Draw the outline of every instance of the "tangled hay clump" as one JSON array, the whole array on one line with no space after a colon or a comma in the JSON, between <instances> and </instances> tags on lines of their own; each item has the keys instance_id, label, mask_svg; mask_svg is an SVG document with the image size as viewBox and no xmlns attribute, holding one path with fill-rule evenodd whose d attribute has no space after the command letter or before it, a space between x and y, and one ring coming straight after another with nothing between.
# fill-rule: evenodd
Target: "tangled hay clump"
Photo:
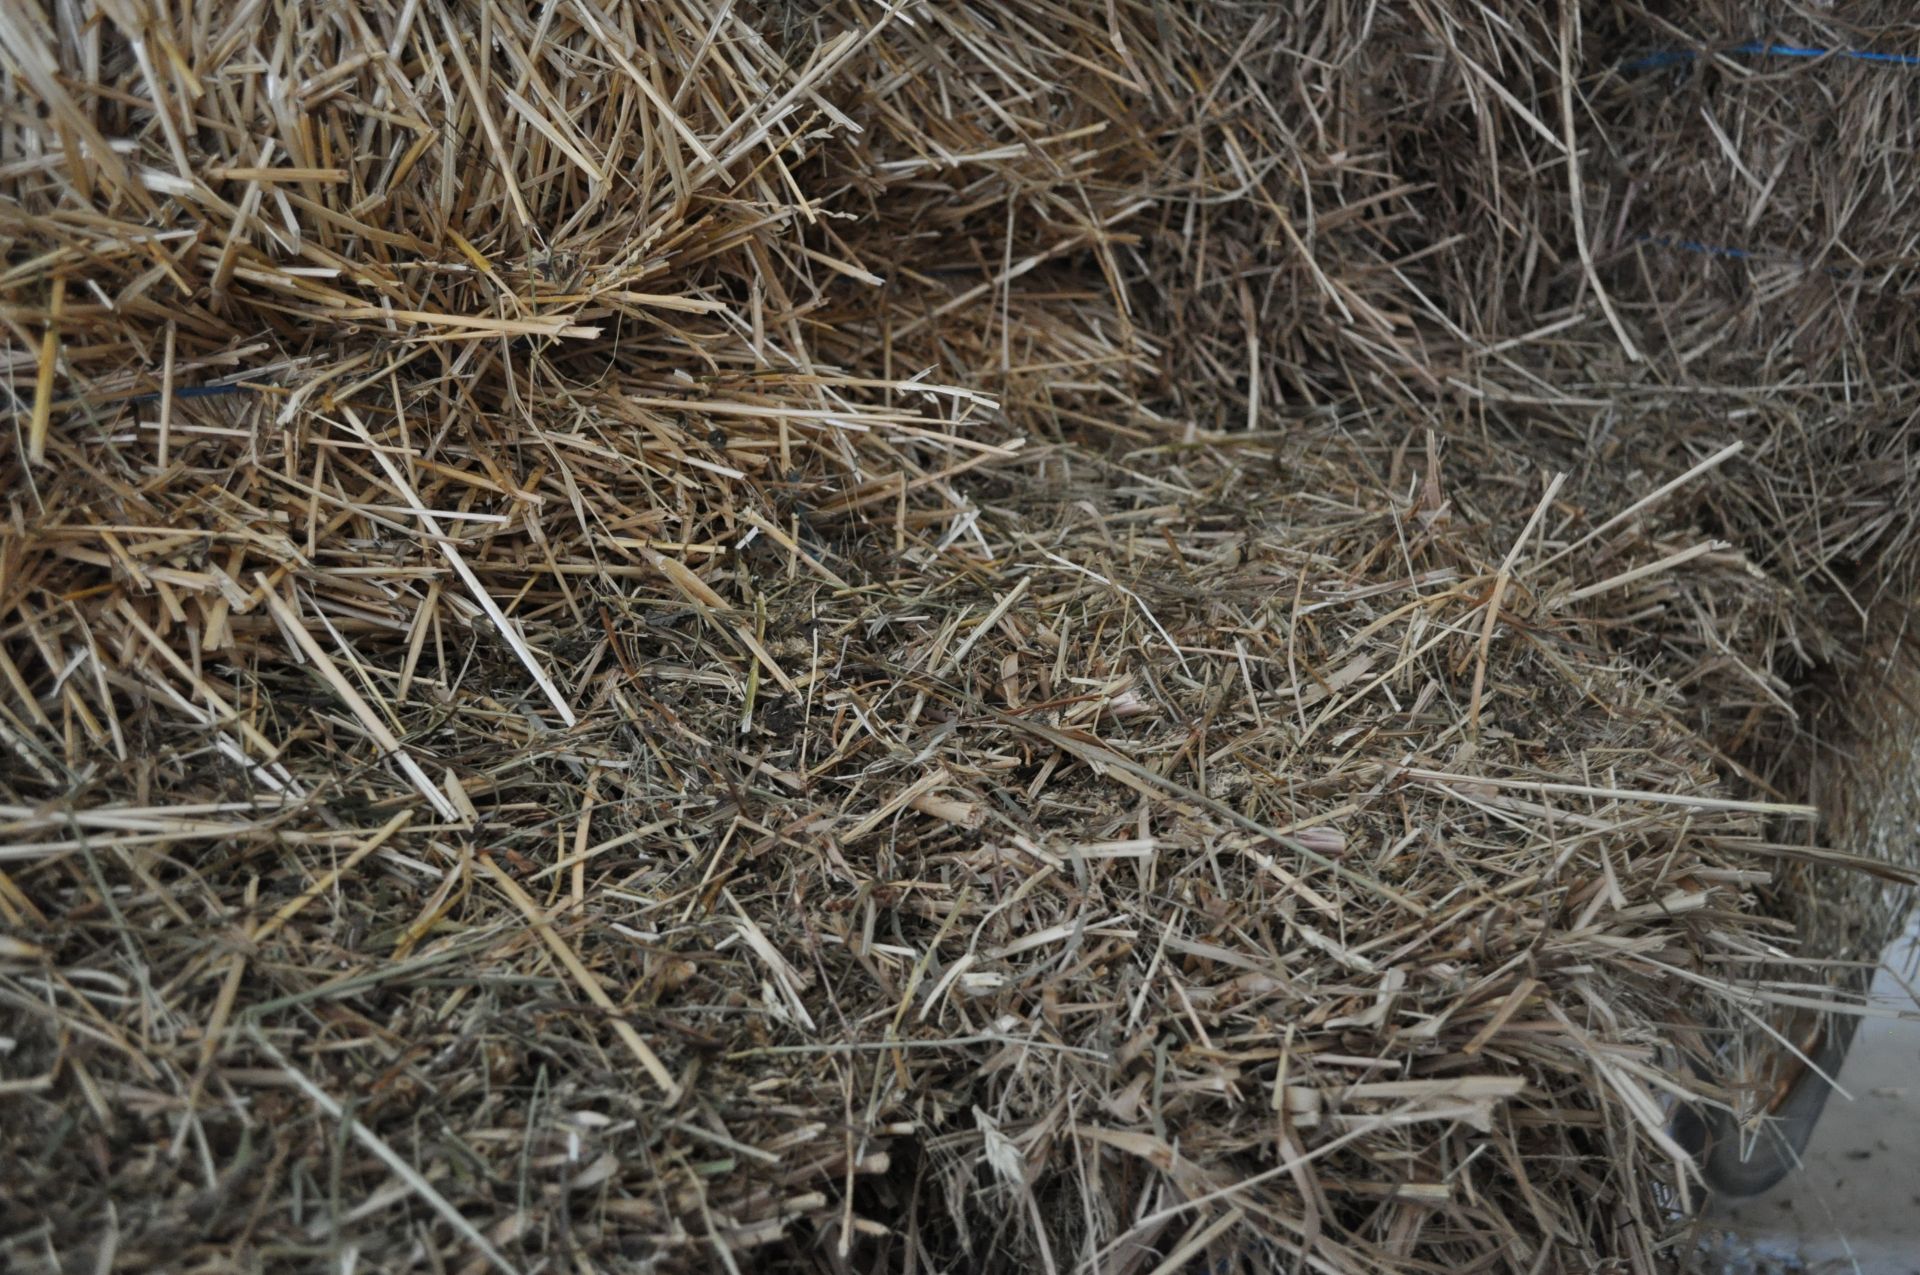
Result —
<instances>
[{"instance_id":1,"label":"tangled hay clump","mask_svg":"<svg viewBox=\"0 0 1920 1275\"><path fill-rule=\"evenodd\" d=\"M1861 1010L1851 974L1902 916L1911 863L1915 451L1911 303L1914 78L1857 57L1775 58L1763 46L1913 51L1920 31L1901 6L1847 5L1819 18L1722 0L1679 20L1640 3L742 3L600 0L170 6L146 0L38 0L0 9L0 311L9 397L0 560L0 1255L17 1270L1498 1270L1673 1269L1685 1262L1699 1175L1668 1129L1678 1105L1756 1113L1744 1046L1807 1004Z\"/></svg>"}]
</instances>

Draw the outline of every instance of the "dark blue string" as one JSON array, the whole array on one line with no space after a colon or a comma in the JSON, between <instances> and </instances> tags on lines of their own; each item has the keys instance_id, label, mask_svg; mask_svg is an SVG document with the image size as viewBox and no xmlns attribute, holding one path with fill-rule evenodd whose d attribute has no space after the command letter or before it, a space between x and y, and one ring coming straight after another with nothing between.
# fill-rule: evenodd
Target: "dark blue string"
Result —
<instances>
[{"instance_id":1,"label":"dark blue string","mask_svg":"<svg viewBox=\"0 0 1920 1275\"><path fill-rule=\"evenodd\" d=\"M1796 267L1808 271L1817 271L1831 277L1840 278L1858 275L1870 267L1832 265L1820 266L1814 263L1780 254L1760 253L1736 247L1641 233L1633 238L1633 243L1654 247L1680 251L1735 261L1751 261Z\"/></svg>"},{"instance_id":2,"label":"dark blue string","mask_svg":"<svg viewBox=\"0 0 1920 1275\"><path fill-rule=\"evenodd\" d=\"M240 383L195 386L175 387L171 393L175 399L194 399L218 397L238 393L256 393L256 386ZM149 392L122 401L132 403L154 402L162 397L162 392Z\"/></svg>"},{"instance_id":3,"label":"dark blue string","mask_svg":"<svg viewBox=\"0 0 1920 1275\"><path fill-rule=\"evenodd\" d=\"M1688 240L1677 240L1669 237L1646 235L1638 235L1634 242L1699 254L1737 260L1752 260L1756 255L1748 250L1735 247L1709 244Z\"/></svg>"},{"instance_id":4,"label":"dark blue string","mask_svg":"<svg viewBox=\"0 0 1920 1275\"><path fill-rule=\"evenodd\" d=\"M1718 52L1759 56L1772 56L1809 59L1831 57L1865 62L1920 67L1920 55L1907 55L1868 50L1831 49L1780 44L1767 41L1750 41ZM1702 255L1740 261L1768 259L1742 248L1643 234L1635 237L1635 242ZM1700 50L1662 50L1623 64L1622 69L1629 72L1644 71L1691 63L1703 55ZM1837 276L1846 273L1841 267L1822 267L1824 273ZM1783 259L1775 259L1807 269L1815 268L1809 263Z\"/></svg>"},{"instance_id":5,"label":"dark blue string","mask_svg":"<svg viewBox=\"0 0 1920 1275\"><path fill-rule=\"evenodd\" d=\"M1736 54L1798 58L1833 57L1858 61L1920 67L1920 56L1864 50L1833 49L1795 46L1762 41L1752 41L1717 52ZM1652 53L1624 64L1622 69L1629 72L1652 70L1679 64L1691 63L1703 54L1697 50L1664 50Z\"/></svg>"},{"instance_id":6,"label":"dark blue string","mask_svg":"<svg viewBox=\"0 0 1920 1275\"><path fill-rule=\"evenodd\" d=\"M222 383L209 385L175 387L171 392L173 399L207 399L237 394L258 392L258 386L245 383ZM148 403L159 400L163 392L154 391L111 401L101 406ZM30 405L17 394L9 390L7 395L13 400L14 414L26 414ZM59 408L70 408L77 400L71 398L56 400L53 406Z\"/></svg>"}]
</instances>

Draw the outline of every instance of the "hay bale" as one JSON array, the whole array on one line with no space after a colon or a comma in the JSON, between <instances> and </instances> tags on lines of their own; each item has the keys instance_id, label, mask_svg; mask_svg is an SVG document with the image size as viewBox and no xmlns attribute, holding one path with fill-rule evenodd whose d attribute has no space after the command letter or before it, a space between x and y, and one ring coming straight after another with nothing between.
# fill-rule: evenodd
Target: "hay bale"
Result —
<instances>
[{"instance_id":1,"label":"hay bale","mask_svg":"<svg viewBox=\"0 0 1920 1275\"><path fill-rule=\"evenodd\" d=\"M1677 1100L1747 1104L1724 1041L1881 936L1898 898L1849 932L1809 920L1801 902L1915 875L1884 830L1905 817L1912 722L1856 692L1823 717L1807 687L1859 684L1914 591L1911 415L1900 282L1911 90L1868 63L1828 60L1762 76L1730 54L1623 72L1649 46L1722 48L1748 11L1701 9L1684 31L1630 6L1047 4L292 4L194 12L127 0L0 8L0 213L13 411L0 542L0 922L6 1260L35 1267L1116 1270L1289 1263L1326 1271L1674 1265L1697 1182L1665 1124ZM1778 36L1836 47L1911 45L1898 16ZM1680 249L1736 222L1793 264ZM1872 762L1855 776L1811 761L1844 739ZM1770 182L1728 156L1764 132ZM1810 797L1844 812L1824 844Z\"/></svg>"}]
</instances>

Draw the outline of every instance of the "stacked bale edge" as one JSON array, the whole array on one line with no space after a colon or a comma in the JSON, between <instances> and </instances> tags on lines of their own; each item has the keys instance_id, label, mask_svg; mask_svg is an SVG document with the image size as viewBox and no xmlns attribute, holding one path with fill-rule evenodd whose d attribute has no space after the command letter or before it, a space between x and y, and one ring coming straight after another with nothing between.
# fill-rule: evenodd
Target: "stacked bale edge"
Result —
<instances>
[{"instance_id":1,"label":"stacked bale edge","mask_svg":"<svg viewBox=\"0 0 1920 1275\"><path fill-rule=\"evenodd\" d=\"M1695 1179L1664 1127L1677 1100L1747 1105L1727 1040L1861 957L1895 924L1909 879L1905 610L1913 594L1911 227L1915 85L1897 64L1731 52L1747 41L1920 52L1902 5L1783 17L1762 6L1265 3L257 3L41 0L0 7L0 299L10 427L0 439L0 1247L16 1269L1183 1270L1669 1269L1685 1260Z\"/></svg>"}]
</instances>

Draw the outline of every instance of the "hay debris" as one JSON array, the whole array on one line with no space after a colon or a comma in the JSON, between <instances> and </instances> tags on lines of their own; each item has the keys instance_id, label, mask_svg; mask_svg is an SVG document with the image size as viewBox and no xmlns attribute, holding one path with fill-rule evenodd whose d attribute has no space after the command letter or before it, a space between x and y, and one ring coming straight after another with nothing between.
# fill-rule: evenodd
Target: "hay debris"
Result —
<instances>
[{"instance_id":1,"label":"hay debris","mask_svg":"<svg viewBox=\"0 0 1920 1275\"><path fill-rule=\"evenodd\" d=\"M1843 934L1812 903L1915 878L1873 822L1906 780L1833 793L1823 750L1906 748L1913 731L1856 690L1877 657L1901 667L1915 556L1908 296L1913 81L1856 58L1768 66L1712 54L1632 73L1649 46L1713 51L1754 37L1747 5L1695 6L1688 27L1631 5L862 3L250 4L232 9L53 0L0 9L0 309L11 398L0 549L0 1097L0 1252L19 1269L1181 1269L1665 1269L1684 1258L1691 1171L1664 1128L1675 1101L1747 1103L1724 1043L1778 1012L1843 1001L1822 964L1859 957L1900 900ZM1759 33L1813 47L1913 47L1911 22L1867 5L1847 26ZM1812 801L1852 812L1826 845Z\"/></svg>"}]
</instances>

